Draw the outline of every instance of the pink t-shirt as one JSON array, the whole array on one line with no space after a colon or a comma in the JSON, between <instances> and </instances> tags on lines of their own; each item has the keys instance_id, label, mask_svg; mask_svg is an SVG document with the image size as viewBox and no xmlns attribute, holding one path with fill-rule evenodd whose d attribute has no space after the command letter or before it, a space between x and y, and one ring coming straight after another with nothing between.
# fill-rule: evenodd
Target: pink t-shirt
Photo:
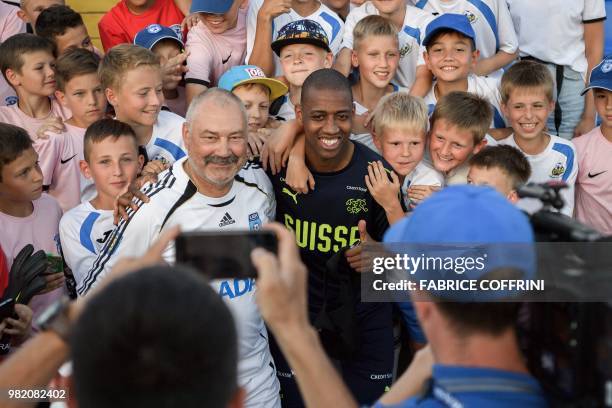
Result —
<instances>
[{"instance_id":1,"label":"pink t-shirt","mask_svg":"<svg viewBox=\"0 0 612 408\"><path fill-rule=\"evenodd\" d=\"M579 168L576 183L575 215L578 220L592 227L605 234L612 235L612 142L606 139L601 132L601 128L597 127L585 135L572 139L577 152L578 168Z\"/></svg>"},{"instance_id":2,"label":"pink t-shirt","mask_svg":"<svg viewBox=\"0 0 612 408\"><path fill-rule=\"evenodd\" d=\"M247 7L239 9L237 26L221 34L212 34L201 20L194 28L189 31L187 36L186 49L191 53L187 59L187 65L189 69L185 76L186 82L200 84L209 87L215 86L223 73L233 66L243 64L246 53L246 25Z\"/></svg>"},{"instance_id":3,"label":"pink t-shirt","mask_svg":"<svg viewBox=\"0 0 612 408\"><path fill-rule=\"evenodd\" d=\"M80 204L80 193L76 196L74 191L79 192L80 181L80 173L78 166L74 166L74 152L71 145L64 143L66 139L64 134L53 134L47 139L36 139L36 133L39 127L48 119L54 115L65 120L72 115L55 100L51 100L51 109L48 115L44 118L39 119L28 116L15 105L0 108L0 122L9 123L24 128L34 142L33 146L39 156L39 161L44 180L43 184L49 188L50 194L57 198L64 211ZM72 187L75 182L77 187Z\"/></svg>"},{"instance_id":4,"label":"pink t-shirt","mask_svg":"<svg viewBox=\"0 0 612 408\"><path fill-rule=\"evenodd\" d=\"M59 223L62 213L57 201L44 192L39 199L33 202L33 213L26 217L14 217L0 212L0 245L4 251L9 269L15 257L25 245L32 244L35 251L40 250L56 255L60 255L59 230ZM33 298L29 305L34 311L34 322L39 313L66 292L65 288L61 288L43 295L38 295Z\"/></svg>"},{"instance_id":5,"label":"pink t-shirt","mask_svg":"<svg viewBox=\"0 0 612 408\"><path fill-rule=\"evenodd\" d=\"M26 24L17 16L18 8L0 1L0 43L5 41L10 37L16 34L26 32ZM17 103L17 97L15 91L6 81L0 73L0 106L7 106Z\"/></svg>"}]
</instances>

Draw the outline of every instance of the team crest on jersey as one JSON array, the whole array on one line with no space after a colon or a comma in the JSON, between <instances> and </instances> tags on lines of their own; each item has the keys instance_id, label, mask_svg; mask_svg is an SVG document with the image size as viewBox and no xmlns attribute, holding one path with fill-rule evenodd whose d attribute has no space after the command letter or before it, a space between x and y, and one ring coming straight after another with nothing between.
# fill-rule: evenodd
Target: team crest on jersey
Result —
<instances>
[{"instance_id":1,"label":"team crest on jersey","mask_svg":"<svg viewBox=\"0 0 612 408\"><path fill-rule=\"evenodd\" d=\"M468 19L471 24L473 24L477 22L478 18L475 14L468 10L467 9L464 13L464 14Z\"/></svg>"},{"instance_id":2,"label":"team crest on jersey","mask_svg":"<svg viewBox=\"0 0 612 408\"><path fill-rule=\"evenodd\" d=\"M608 72L612 71L612 59L607 59L605 60L604 60L601 67L601 71L604 73L608 73Z\"/></svg>"},{"instance_id":3,"label":"team crest on jersey","mask_svg":"<svg viewBox=\"0 0 612 408\"><path fill-rule=\"evenodd\" d=\"M565 172L565 166L560 162L558 162L552 170L551 173L551 178L558 178L562 176Z\"/></svg>"},{"instance_id":4,"label":"team crest on jersey","mask_svg":"<svg viewBox=\"0 0 612 408\"><path fill-rule=\"evenodd\" d=\"M413 49L413 47L411 43L406 43L405 45L401 47L399 51L400 55L400 58L402 58L407 55L411 53Z\"/></svg>"},{"instance_id":5,"label":"team crest on jersey","mask_svg":"<svg viewBox=\"0 0 612 408\"><path fill-rule=\"evenodd\" d=\"M252 230L260 230L262 226L262 223L260 218L258 212L253 213L249 214L248 218L249 222L249 229Z\"/></svg>"},{"instance_id":6,"label":"team crest on jersey","mask_svg":"<svg viewBox=\"0 0 612 408\"><path fill-rule=\"evenodd\" d=\"M18 103L18 97L12 95L5 98L5 100L6 106L10 106Z\"/></svg>"},{"instance_id":7,"label":"team crest on jersey","mask_svg":"<svg viewBox=\"0 0 612 408\"><path fill-rule=\"evenodd\" d=\"M351 214L358 214L361 212L367 213L369 211L368 210L365 199L357 199L351 198L346 201L347 212Z\"/></svg>"}]
</instances>

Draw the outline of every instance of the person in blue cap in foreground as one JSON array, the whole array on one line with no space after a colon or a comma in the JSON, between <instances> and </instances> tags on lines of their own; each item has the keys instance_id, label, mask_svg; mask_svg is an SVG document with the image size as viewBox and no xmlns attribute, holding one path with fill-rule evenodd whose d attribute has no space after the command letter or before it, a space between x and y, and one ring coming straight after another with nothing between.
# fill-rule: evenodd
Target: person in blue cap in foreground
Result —
<instances>
[{"instance_id":1,"label":"person in blue cap in foreground","mask_svg":"<svg viewBox=\"0 0 612 408\"><path fill-rule=\"evenodd\" d=\"M461 407L465 406L508 407L546 407L547 403L541 388L528 371L518 346L514 327L518 311L517 303L500 302L470 303L420 301L414 303L417 316L429 342L427 347L417 353L412 363L388 392L381 396L375 407ZM263 317L274 334L294 373L307 406L318 407L328 406L357 407L356 403L323 351L316 332L309 322L306 306L306 290L307 272L300 259L292 234L277 223L269 226L279 235L279 257L260 249L253 250L252 258L258 272L258 303ZM527 216L491 188L463 185L446 188L418 206L411 216L393 225L385 235L384 242L461 244L482 243L513 243L528 244L533 242L533 234ZM517 267L525 265L499 256L495 265ZM433 300L436 295L420 294Z\"/></svg>"}]
</instances>

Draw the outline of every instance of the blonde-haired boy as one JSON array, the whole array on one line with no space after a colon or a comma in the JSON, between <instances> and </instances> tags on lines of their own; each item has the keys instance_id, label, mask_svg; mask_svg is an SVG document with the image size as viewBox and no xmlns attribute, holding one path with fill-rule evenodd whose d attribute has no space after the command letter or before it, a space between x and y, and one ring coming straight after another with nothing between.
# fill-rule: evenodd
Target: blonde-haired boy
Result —
<instances>
[{"instance_id":1,"label":"blonde-haired boy","mask_svg":"<svg viewBox=\"0 0 612 408\"><path fill-rule=\"evenodd\" d=\"M406 91L408 90L391 83L396 73L400 58L399 46L396 27L386 18L375 15L370 15L361 20L357 24L353 33L354 43L351 59L353 65L359 72L359 77L357 81L352 87L355 111L352 132L352 139L367 145L368 147L375 148L369 130L363 125L366 119L375 108L384 95L401 90Z\"/></svg>"},{"instance_id":2,"label":"blonde-haired boy","mask_svg":"<svg viewBox=\"0 0 612 408\"><path fill-rule=\"evenodd\" d=\"M516 147L524 153L528 159L532 168L532 172L528 182L540 183L554 181L565 182L569 188L560 191L566 204L560 211L569 216L573 214L574 200L574 186L578 171L578 167L574 145L569 141L557 136L551 135L546 132L546 125L549 114L553 111L555 102L553 98L553 79L545 65L530 61L522 61L515 64L506 71L502 77L501 86L502 109L513 130L513 134L498 143ZM520 207L531 214L541 208L541 203L535 199L521 199L518 203Z\"/></svg>"},{"instance_id":3,"label":"blonde-haired boy","mask_svg":"<svg viewBox=\"0 0 612 408\"><path fill-rule=\"evenodd\" d=\"M408 196L408 188L413 185L441 188L444 184L444 176L423 161L427 137L428 119L427 107L422 99L411 96L403 91L383 96L374 112L374 126L373 130L374 142L384 158L393 168L390 181L380 162L370 164L369 173L366 177L366 183L371 194L385 210L390 224L404 217L404 208L409 209L415 205ZM397 190L401 191L402 208L398 199Z\"/></svg>"},{"instance_id":4,"label":"blonde-haired boy","mask_svg":"<svg viewBox=\"0 0 612 408\"><path fill-rule=\"evenodd\" d=\"M130 125L136 134L139 145L145 148L147 161L160 160L164 166L170 165L186 155L182 137L183 118L171 112L160 110L164 100L162 84L162 73L159 57L146 48L130 44L121 44L109 50L102 60L99 71L100 80L109 102L114 108L117 119Z\"/></svg>"}]
</instances>

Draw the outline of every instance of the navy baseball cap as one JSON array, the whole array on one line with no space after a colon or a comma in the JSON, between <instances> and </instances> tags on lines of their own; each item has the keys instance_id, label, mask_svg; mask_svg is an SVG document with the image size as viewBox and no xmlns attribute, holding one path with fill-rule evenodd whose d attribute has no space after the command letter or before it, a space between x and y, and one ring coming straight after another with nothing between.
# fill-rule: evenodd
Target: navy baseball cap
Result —
<instances>
[{"instance_id":1,"label":"navy baseball cap","mask_svg":"<svg viewBox=\"0 0 612 408\"><path fill-rule=\"evenodd\" d=\"M135 35L134 40L134 44L151 50L160 40L169 39L176 41L180 46L180 48L184 48L184 44L179 33L177 33L174 29L156 24L150 24Z\"/></svg>"},{"instance_id":2,"label":"navy baseball cap","mask_svg":"<svg viewBox=\"0 0 612 408\"><path fill-rule=\"evenodd\" d=\"M217 87L231 91L238 86L250 83L258 83L267 87L270 91L270 101L273 101L288 92L288 88L285 84L278 80L266 77L262 69L254 65L242 65L238 66L235 66L226 71L219 80Z\"/></svg>"},{"instance_id":3,"label":"navy baseball cap","mask_svg":"<svg viewBox=\"0 0 612 408\"><path fill-rule=\"evenodd\" d=\"M450 258L456 259L469 257L476 258L484 255L485 260L483 268L472 268L463 272L439 269L428 269L417 272L415 277L430 279L479 280L491 272L502 269L513 270L520 273L519 279L532 279L536 272L536 257L534 243L534 234L527 215L496 191L489 187L466 185L448 187L436 193L416 207L410 216L404 218L390 227L384 237L385 248L393 253L404 252L431 257ZM473 300L474 295L460 292L450 293L435 293L456 301ZM495 293L478 294L477 299L489 300L508 296L508 291L499 291Z\"/></svg>"},{"instance_id":4,"label":"navy baseball cap","mask_svg":"<svg viewBox=\"0 0 612 408\"><path fill-rule=\"evenodd\" d=\"M460 14L446 13L448 14L443 14L431 21L426 28L426 35L423 41L423 45L427 47L432 38L440 31L445 30L453 30L471 39L475 44L475 33L467 16Z\"/></svg>"},{"instance_id":5,"label":"navy baseball cap","mask_svg":"<svg viewBox=\"0 0 612 408\"><path fill-rule=\"evenodd\" d=\"M223 14L227 12L231 7L235 0L193 0L190 9L190 13L195 13L199 12L215 14Z\"/></svg>"},{"instance_id":6,"label":"navy baseball cap","mask_svg":"<svg viewBox=\"0 0 612 408\"><path fill-rule=\"evenodd\" d=\"M606 56L599 64L594 67L589 76L589 81L587 87L582 91L581 95L584 95L588 90L596 88L603 89L608 91L612 91L612 56Z\"/></svg>"},{"instance_id":7,"label":"navy baseball cap","mask_svg":"<svg viewBox=\"0 0 612 408\"><path fill-rule=\"evenodd\" d=\"M287 45L301 43L311 44L330 52L329 41L327 36L322 26L314 20L305 19L291 22L287 24L280 29L276 40L272 42L271 46L274 52L279 56L282 48Z\"/></svg>"}]
</instances>

